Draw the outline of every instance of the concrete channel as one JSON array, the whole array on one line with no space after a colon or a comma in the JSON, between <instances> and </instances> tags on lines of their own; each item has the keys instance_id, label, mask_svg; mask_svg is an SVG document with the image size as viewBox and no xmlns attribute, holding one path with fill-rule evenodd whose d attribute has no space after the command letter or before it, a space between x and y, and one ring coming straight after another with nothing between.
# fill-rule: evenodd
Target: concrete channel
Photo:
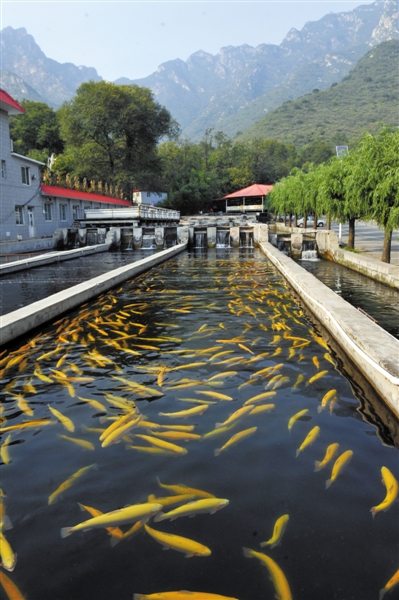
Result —
<instances>
[{"instance_id":1,"label":"concrete channel","mask_svg":"<svg viewBox=\"0 0 399 600\"><path fill-rule=\"evenodd\" d=\"M182 243L171 248L161 251L146 258L124 266L52 295L45 299L36 302L1 317L0 338L0 346L32 331L35 328L55 319L62 314L71 310L95 297L96 297L127 280L169 259L187 248L187 243Z\"/></svg>"},{"instance_id":2,"label":"concrete channel","mask_svg":"<svg viewBox=\"0 0 399 600\"><path fill-rule=\"evenodd\" d=\"M321 324L328 334L334 338L349 359L353 362L380 397L390 409L395 417L399 420L399 341L382 329L305 270L289 257L267 242L262 242L260 246L262 250L288 282L299 296L305 305Z\"/></svg>"},{"instance_id":3,"label":"concrete channel","mask_svg":"<svg viewBox=\"0 0 399 600\"><path fill-rule=\"evenodd\" d=\"M102 252L107 252L111 246L111 242L69 250L49 252L38 256L0 265L0 275L8 274L24 270L51 264L55 262L75 259L80 257Z\"/></svg>"}]
</instances>

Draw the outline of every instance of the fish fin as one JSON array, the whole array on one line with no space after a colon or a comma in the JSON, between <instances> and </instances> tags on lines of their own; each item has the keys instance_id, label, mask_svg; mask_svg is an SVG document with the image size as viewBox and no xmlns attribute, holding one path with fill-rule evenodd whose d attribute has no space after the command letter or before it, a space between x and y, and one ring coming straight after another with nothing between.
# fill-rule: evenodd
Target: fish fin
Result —
<instances>
[{"instance_id":1,"label":"fish fin","mask_svg":"<svg viewBox=\"0 0 399 600\"><path fill-rule=\"evenodd\" d=\"M223 423L215 423L215 429L218 429L222 427L223 425Z\"/></svg>"},{"instance_id":2,"label":"fish fin","mask_svg":"<svg viewBox=\"0 0 399 600\"><path fill-rule=\"evenodd\" d=\"M185 554L185 558L190 558L194 556L195 556L195 554L191 552L189 552Z\"/></svg>"},{"instance_id":3,"label":"fish fin","mask_svg":"<svg viewBox=\"0 0 399 600\"><path fill-rule=\"evenodd\" d=\"M320 466L321 462L319 461L315 461L315 467L314 471L316 472L320 470Z\"/></svg>"},{"instance_id":4,"label":"fish fin","mask_svg":"<svg viewBox=\"0 0 399 600\"><path fill-rule=\"evenodd\" d=\"M108 421L108 417L104 416L101 416L99 419L100 424L104 424Z\"/></svg>"},{"instance_id":5,"label":"fish fin","mask_svg":"<svg viewBox=\"0 0 399 600\"><path fill-rule=\"evenodd\" d=\"M332 483L332 480L330 479L326 481L326 489L328 489Z\"/></svg>"},{"instance_id":6,"label":"fish fin","mask_svg":"<svg viewBox=\"0 0 399 600\"><path fill-rule=\"evenodd\" d=\"M142 600L144 596L141 594L134 594L133 596L133 600Z\"/></svg>"},{"instance_id":7,"label":"fish fin","mask_svg":"<svg viewBox=\"0 0 399 600\"><path fill-rule=\"evenodd\" d=\"M296 459L300 453L300 452L299 448L296 452L296 457L295 455Z\"/></svg>"},{"instance_id":8,"label":"fish fin","mask_svg":"<svg viewBox=\"0 0 399 600\"><path fill-rule=\"evenodd\" d=\"M253 551L251 549L243 547L243 553L244 557L251 558L253 557Z\"/></svg>"},{"instance_id":9,"label":"fish fin","mask_svg":"<svg viewBox=\"0 0 399 600\"><path fill-rule=\"evenodd\" d=\"M163 546L162 549L162 550L166 551L171 549L167 546Z\"/></svg>"},{"instance_id":10,"label":"fish fin","mask_svg":"<svg viewBox=\"0 0 399 600\"><path fill-rule=\"evenodd\" d=\"M116 545L124 538L111 535L110 544L112 548L116 546Z\"/></svg>"},{"instance_id":11,"label":"fish fin","mask_svg":"<svg viewBox=\"0 0 399 600\"><path fill-rule=\"evenodd\" d=\"M1 521L1 530L9 530L13 528L12 522L11 522L10 518L6 515L4 515Z\"/></svg>"},{"instance_id":12,"label":"fish fin","mask_svg":"<svg viewBox=\"0 0 399 600\"><path fill-rule=\"evenodd\" d=\"M165 513L161 512L158 512L154 517L153 521L156 522L162 521L165 517Z\"/></svg>"},{"instance_id":13,"label":"fish fin","mask_svg":"<svg viewBox=\"0 0 399 600\"><path fill-rule=\"evenodd\" d=\"M221 449L215 449L214 454L215 457L219 456L221 452Z\"/></svg>"},{"instance_id":14,"label":"fish fin","mask_svg":"<svg viewBox=\"0 0 399 600\"><path fill-rule=\"evenodd\" d=\"M65 528L61 528L61 537L64 538L65 538L72 534L73 531L71 530L74 528L70 527L63 527Z\"/></svg>"},{"instance_id":15,"label":"fish fin","mask_svg":"<svg viewBox=\"0 0 399 600\"><path fill-rule=\"evenodd\" d=\"M372 507L370 511L374 520L375 516L376 512L375 507Z\"/></svg>"},{"instance_id":16,"label":"fish fin","mask_svg":"<svg viewBox=\"0 0 399 600\"><path fill-rule=\"evenodd\" d=\"M323 408L320 404L317 408L317 412L320 413L322 412Z\"/></svg>"}]
</instances>

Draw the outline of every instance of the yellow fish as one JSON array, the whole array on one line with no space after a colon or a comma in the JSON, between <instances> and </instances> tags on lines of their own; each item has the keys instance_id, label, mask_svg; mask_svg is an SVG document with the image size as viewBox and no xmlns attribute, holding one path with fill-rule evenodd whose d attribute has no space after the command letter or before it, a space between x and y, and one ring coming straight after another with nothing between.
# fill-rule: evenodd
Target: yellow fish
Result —
<instances>
[{"instance_id":1,"label":"yellow fish","mask_svg":"<svg viewBox=\"0 0 399 600\"><path fill-rule=\"evenodd\" d=\"M387 583L384 588L380 590L379 599L380 600L382 600L383 596L394 587L399 584L399 568Z\"/></svg>"},{"instance_id":2,"label":"yellow fish","mask_svg":"<svg viewBox=\"0 0 399 600\"><path fill-rule=\"evenodd\" d=\"M100 437L100 441L102 441L101 447L105 448L109 445L119 443L122 438L132 429L137 426L143 415L133 412L124 416L129 418L125 418L119 419L112 424ZM113 428L116 424L117 426Z\"/></svg>"},{"instance_id":3,"label":"yellow fish","mask_svg":"<svg viewBox=\"0 0 399 600\"><path fill-rule=\"evenodd\" d=\"M216 423L215 428L217 429L223 427L225 427L236 421L241 419L253 409L253 405L247 405L249 406L244 406L237 410L228 417L224 422L220 423Z\"/></svg>"},{"instance_id":4,"label":"yellow fish","mask_svg":"<svg viewBox=\"0 0 399 600\"><path fill-rule=\"evenodd\" d=\"M244 556L248 558L256 558L268 569L270 577L274 585L276 592L275 597L279 600L293 600L288 582L283 572L276 562L268 556L263 553L252 550L253 549L243 548Z\"/></svg>"},{"instance_id":5,"label":"yellow fish","mask_svg":"<svg viewBox=\"0 0 399 600\"><path fill-rule=\"evenodd\" d=\"M237 600L236 598L228 597L217 594L202 592L195 592L183 590L179 591L174 591L160 592L152 594L139 594L137 593L133 595L133 600Z\"/></svg>"},{"instance_id":6,"label":"yellow fish","mask_svg":"<svg viewBox=\"0 0 399 600\"><path fill-rule=\"evenodd\" d=\"M231 396L211 391L197 391L194 393L205 395L210 397L216 399L223 401L232 401L233 399Z\"/></svg>"},{"instance_id":7,"label":"yellow fish","mask_svg":"<svg viewBox=\"0 0 399 600\"><path fill-rule=\"evenodd\" d=\"M163 507L168 506L174 504L182 503L186 502L195 498L195 494L185 493L187 494L180 494L173 496L162 497L160 498L152 494L148 496L148 502L157 503L161 504Z\"/></svg>"},{"instance_id":8,"label":"yellow fish","mask_svg":"<svg viewBox=\"0 0 399 600\"><path fill-rule=\"evenodd\" d=\"M96 528L102 528L118 526L136 521L140 519L145 522L150 518L158 513L162 507L161 504L153 503L145 503L132 505L116 510L96 516L81 523L75 526L62 528L61 531L61 537L64 538L77 531L86 530Z\"/></svg>"},{"instance_id":9,"label":"yellow fish","mask_svg":"<svg viewBox=\"0 0 399 600\"><path fill-rule=\"evenodd\" d=\"M326 450L326 453L322 461L315 461L315 472L316 472L320 470L326 466L335 455L337 452L339 448L339 444L337 443L333 443L328 446Z\"/></svg>"},{"instance_id":10,"label":"yellow fish","mask_svg":"<svg viewBox=\"0 0 399 600\"><path fill-rule=\"evenodd\" d=\"M135 438L136 437L143 439L149 443L153 446L157 447L172 453L179 454L187 454L187 449L177 445L155 437L143 434L135 434Z\"/></svg>"},{"instance_id":11,"label":"yellow fish","mask_svg":"<svg viewBox=\"0 0 399 600\"><path fill-rule=\"evenodd\" d=\"M278 518L275 523L272 536L269 540L261 543L260 546L262 547L266 546L270 546L270 548L273 548L281 543L282 538L284 533L289 519L289 515L285 514Z\"/></svg>"},{"instance_id":12,"label":"yellow fish","mask_svg":"<svg viewBox=\"0 0 399 600\"><path fill-rule=\"evenodd\" d=\"M70 419L61 413L61 412L49 405L48 406L48 407L51 412L62 424L68 431L73 432L74 432L75 428L75 426L71 419Z\"/></svg>"},{"instance_id":13,"label":"yellow fish","mask_svg":"<svg viewBox=\"0 0 399 600\"><path fill-rule=\"evenodd\" d=\"M317 409L319 413L324 409L329 401L334 401L337 392L336 389L330 389L323 397L321 403L318 407Z\"/></svg>"},{"instance_id":14,"label":"yellow fish","mask_svg":"<svg viewBox=\"0 0 399 600\"><path fill-rule=\"evenodd\" d=\"M305 448L313 443L318 436L320 432L320 428L319 426L315 426L308 434L303 442L299 448L296 452L296 457L298 456L300 452L304 450Z\"/></svg>"},{"instance_id":15,"label":"yellow fish","mask_svg":"<svg viewBox=\"0 0 399 600\"><path fill-rule=\"evenodd\" d=\"M26 600L26 598L21 592L15 584L11 579L7 577L5 573L0 572L0 582L9 600Z\"/></svg>"},{"instance_id":16,"label":"yellow fish","mask_svg":"<svg viewBox=\"0 0 399 600\"><path fill-rule=\"evenodd\" d=\"M203 498L215 498L215 496L205 491L194 488L189 487L183 484L162 484L157 476L157 480L159 487L169 490L174 493L178 495L185 494L193 494L198 497Z\"/></svg>"},{"instance_id":17,"label":"yellow fish","mask_svg":"<svg viewBox=\"0 0 399 600\"><path fill-rule=\"evenodd\" d=\"M168 431L154 431L150 429L149 431L154 435L168 440L181 440L183 441L200 440L202 437L198 434L194 434L189 432L179 431L172 431L174 430Z\"/></svg>"},{"instance_id":18,"label":"yellow fish","mask_svg":"<svg viewBox=\"0 0 399 600\"><path fill-rule=\"evenodd\" d=\"M320 365L319 360L317 356L313 356L312 359L312 361L315 366L318 371L320 367Z\"/></svg>"},{"instance_id":19,"label":"yellow fish","mask_svg":"<svg viewBox=\"0 0 399 600\"><path fill-rule=\"evenodd\" d=\"M249 414L251 416L264 412L272 410L274 410L275 406L275 404L267 404L263 405L260 405L256 407L252 408L252 409Z\"/></svg>"},{"instance_id":20,"label":"yellow fish","mask_svg":"<svg viewBox=\"0 0 399 600\"><path fill-rule=\"evenodd\" d=\"M197 514L201 514L208 513L213 514L229 504L229 500L217 498L213 497L214 498L206 498L189 502L167 513L160 512L154 516L154 522L158 522L169 518L172 521L180 517L187 516L194 516Z\"/></svg>"},{"instance_id":21,"label":"yellow fish","mask_svg":"<svg viewBox=\"0 0 399 600\"><path fill-rule=\"evenodd\" d=\"M187 418L191 416L203 414L208 407L208 405L199 405L201 406L196 406L190 409L175 412L169 413L165 413L163 412L157 413L161 416L165 416L171 418Z\"/></svg>"},{"instance_id":22,"label":"yellow fish","mask_svg":"<svg viewBox=\"0 0 399 600\"><path fill-rule=\"evenodd\" d=\"M149 527L148 525L144 525L145 531L166 549L173 549L177 551L185 553L185 557L187 558L195 556L208 556L211 554L211 550L207 547L193 540L172 534L161 532Z\"/></svg>"},{"instance_id":23,"label":"yellow fish","mask_svg":"<svg viewBox=\"0 0 399 600\"><path fill-rule=\"evenodd\" d=\"M9 454L8 447L10 443L11 438L11 434L9 434L3 444L1 445L0 450L0 455L2 462L6 465L10 463L11 461Z\"/></svg>"},{"instance_id":24,"label":"yellow fish","mask_svg":"<svg viewBox=\"0 0 399 600\"><path fill-rule=\"evenodd\" d=\"M243 430L235 434L220 448L215 450L214 453L215 457L219 456L221 452L225 450L232 445L252 435L256 432L257 428L258 427L253 427L245 430Z\"/></svg>"},{"instance_id":25,"label":"yellow fish","mask_svg":"<svg viewBox=\"0 0 399 600\"><path fill-rule=\"evenodd\" d=\"M302 381L304 381L304 377L303 374L299 374L295 383L293 386L293 389L295 389L299 386Z\"/></svg>"},{"instance_id":26,"label":"yellow fish","mask_svg":"<svg viewBox=\"0 0 399 600\"><path fill-rule=\"evenodd\" d=\"M251 405L260 401L266 398L272 397L276 395L276 391L267 391L269 392L264 392L250 398L244 402L244 406L249 404Z\"/></svg>"},{"instance_id":27,"label":"yellow fish","mask_svg":"<svg viewBox=\"0 0 399 600\"><path fill-rule=\"evenodd\" d=\"M49 505L53 504L56 500L58 496L68 489L73 485L75 481L92 468L97 468L97 464L91 464L91 465L84 467L80 469L65 481L49 496L48 503Z\"/></svg>"},{"instance_id":28,"label":"yellow fish","mask_svg":"<svg viewBox=\"0 0 399 600\"><path fill-rule=\"evenodd\" d=\"M30 428L30 427L37 428L48 425L55 423L47 419L39 419L37 420L26 421L19 424L6 426L0 428L0 434L10 431L21 429Z\"/></svg>"},{"instance_id":29,"label":"yellow fish","mask_svg":"<svg viewBox=\"0 0 399 600\"><path fill-rule=\"evenodd\" d=\"M90 450L94 450L95 449L94 445L90 442L85 440L80 439L71 437L66 435L58 434L58 437L72 442L78 445L84 449Z\"/></svg>"},{"instance_id":30,"label":"yellow fish","mask_svg":"<svg viewBox=\"0 0 399 600\"><path fill-rule=\"evenodd\" d=\"M106 529L110 535L115 537L119 539L123 538L124 535L122 531L119 527L107 527ZM101 511L92 507L78 503L81 510L85 510L90 513L93 517L99 516L103 514Z\"/></svg>"},{"instance_id":31,"label":"yellow fish","mask_svg":"<svg viewBox=\"0 0 399 600\"><path fill-rule=\"evenodd\" d=\"M101 403L95 400L79 396L78 395L78 399L89 404L94 408L101 411L106 411L106 407Z\"/></svg>"},{"instance_id":32,"label":"yellow fish","mask_svg":"<svg viewBox=\"0 0 399 600\"><path fill-rule=\"evenodd\" d=\"M317 373L317 374L311 377L308 381L306 385L308 385L316 381L324 376L328 373L328 370L324 370Z\"/></svg>"},{"instance_id":33,"label":"yellow fish","mask_svg":"<svg viewBox=\"0 0 399 600\"><path fill-rule=\"evenodd\" d=\"M346 464L351 460L353 453L351 450L347 450L338 457L335 462L333 466L331 478L326 481L326 489L330 487L330 486L336 479Z\"/></svg>"},{"instance_id":34,"label":"yellow fish","mask_svg":"<svg viewBox=\"0 0 399 600\"><path fill-rule=\"evenodd\" d=\"M296 420L300 419L303 416L308 413L308 409L304 409L294 414L289 420L288 425L288 429L290 432Z\"/></svg>"},{"instance_id":35,"label":"yellow fish","mask_svg":"<svg viewBox=\"0 0 399 600\"><path fill-rule=\"evenodd\" d=\"M15 567L17 559L17 555L13 551L9 543L5 537L2 531L3 526L0 529L0 553L2 561L1 566L9 571L13 571Z\"/></svg>"},{"instance_id":36,"label":"yellow fish","mask_svg":"<svg viewBox=\"0 0 399 600\"><path fill-rule=\"evenodd\" d=\"M378 506L372 507L371 512L374 517L377 512L384 511L388 510L395 501L398 495L398 483L394 476L389 469L383 466L381 469L382 481L386 488L386 496L384 500Z\"/></svg>"}]
</instances>

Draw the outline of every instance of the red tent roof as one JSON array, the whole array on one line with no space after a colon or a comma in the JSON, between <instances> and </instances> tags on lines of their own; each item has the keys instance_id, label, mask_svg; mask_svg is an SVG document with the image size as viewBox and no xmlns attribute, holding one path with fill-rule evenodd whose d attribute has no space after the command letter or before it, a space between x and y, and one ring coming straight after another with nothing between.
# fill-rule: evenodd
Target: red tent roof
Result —
<instances>
[{"instance_id":1,"label":"red tent roof","mask_svg":"<svg viewBox=\"0 0 399 600\"><path fill-rule=\"evenodd\" d=\"M268 194L272 190L274 186L270 185L254 184L250 186L237 191L231 194L224 196L224 198L235 198L246 197L263 196Z\"/></svg>"},{"instance_id":2,"label":"red tent roof","mask_svg":"<svg viewBox=\"0 0 399 600\"><path fill-rule=\"evenodd\" d=\"M0 88L0 108L6 112L10 114L17 114L26 112L24 108L20 105L4 90Z\"/></svg>"},{"instance_id":3,"label":"red tent roof","mask_svg":"<svg viewBox=\"0 0 399 600\"><path fill-rule=\"evenodd\" d=\"M90 201L113 204L128 207L133 206L129 201L117 198L91 193L54 186L45 185L41 185L41 190L44 195L62 197Z\"/></svg>"}]
</instances>

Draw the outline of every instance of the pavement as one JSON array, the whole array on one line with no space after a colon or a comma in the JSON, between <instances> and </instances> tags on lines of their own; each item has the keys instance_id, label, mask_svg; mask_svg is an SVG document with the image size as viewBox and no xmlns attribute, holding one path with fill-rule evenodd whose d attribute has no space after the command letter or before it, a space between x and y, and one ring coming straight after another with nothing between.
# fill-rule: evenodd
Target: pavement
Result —
<instances>
[{"instance_id":1,"label":"pavement","mask_svg":"<svg viewBox=\"0 0 399 600\"><path fill-rule=\"evenodd\" d=\"M355 248L361 255L370 256L381 261L384 235L382 230L378 228L376 224L372 222L368 222L356 221L355 228ZM394 230L392 237L391 254L391 264L399 267L399 230ZM348 224L342 225L342 245L345 246L348 240ZM331 228L339 236L339 223L332 223Z\"/></svg>"}]
</instances>

